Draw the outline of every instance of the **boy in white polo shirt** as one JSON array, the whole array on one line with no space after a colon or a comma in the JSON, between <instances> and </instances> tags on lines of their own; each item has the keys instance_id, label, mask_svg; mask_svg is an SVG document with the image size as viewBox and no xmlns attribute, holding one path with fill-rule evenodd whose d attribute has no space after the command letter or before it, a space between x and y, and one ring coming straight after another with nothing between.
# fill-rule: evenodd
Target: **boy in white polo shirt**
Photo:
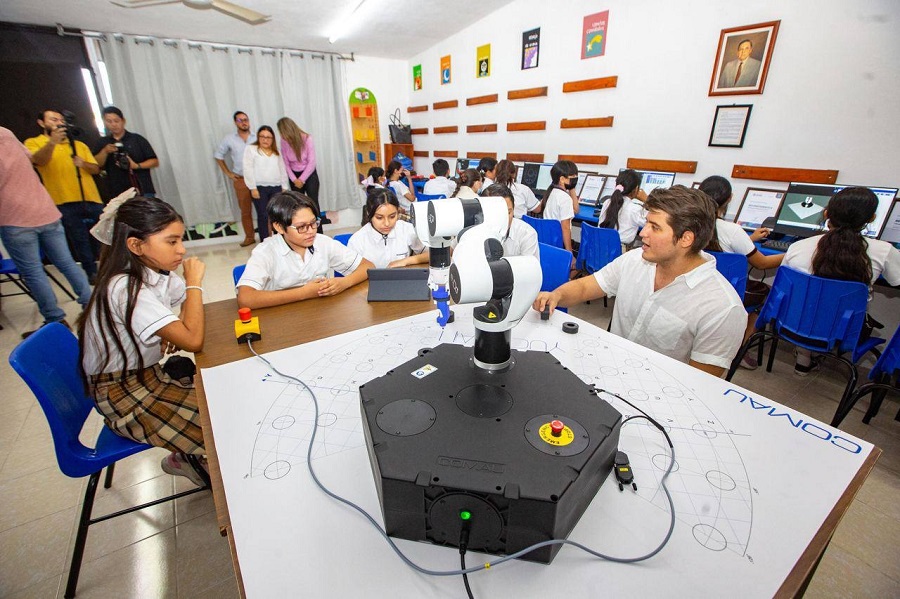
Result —
<instances>
[{"instance_id":1,"label":"boy in white polo shirt","mask_svg":"<svg viewBox=\"0 0 900 599\"><path fill-rule=\"evenodd\" d=\"M551 292L541 292L533 304L536 310L566 306L606 296L617 296L610 332L720 377L729 366L741 344L747 316L740 299L728 281L716 271L714 258L701 251L712 237L716 215L715 205L704 193L678 185L668 189L654 189L646 202L647 222L640 235L643 245L642 249L628 252L591 276L571 281Z\"/></svg>"},{"instance_id":2,"label":"boy in white polo shirt","mask_svg":"<svg viewBox=\"0 0 900 599\"><path fill-rule=\"evenodd\" d=\"M240 307L259 308L279 305L296 301L337 294L367 278L367 271L374 265L334 239L316 232L319 224L315 203L300 192L288 191L276 195L269 204L267 211L274 230L278 234L268 238L254 249L238 284L238 303ZM330 269L345 275L339 278L326 278Z\"/></svg>"}]
</instances>

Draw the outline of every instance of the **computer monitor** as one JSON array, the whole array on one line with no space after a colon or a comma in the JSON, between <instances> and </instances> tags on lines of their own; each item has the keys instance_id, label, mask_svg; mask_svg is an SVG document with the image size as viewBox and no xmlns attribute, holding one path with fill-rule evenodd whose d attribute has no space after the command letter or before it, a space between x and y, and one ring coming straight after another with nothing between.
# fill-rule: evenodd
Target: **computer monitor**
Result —
<instances>
[{"instance_id":1,"label":"computer monitor","mask_svg":"<svg viewBox=\"0 0 900 599\"><path fill-rule=\"evenodd\" d=\"M590 174L597 174L592 172L586 172L578 171L578 178L575 189L576 196L580 197L582 188L584 184L585 178Z\"/></svg>"},{"instance_id":2,"label":"computer monitor","mask_svg":"<svg viewBox=\"0 0 900 599\"><path fill-rule=\"evenodd\" d=\"M884 227L879 237L883 241L890 243L900 250L900 201L895 201L885 221Z\"/></svg>"},{"instance_id":3,"label":"computer monitor","mask_svg":"<svg viewBox=\"0 0 900 599\"><path fill-rule=\"evenodd\" d=\"M662 188L666 189L674 185L675 177L675 172L670 172L652 171L636 170L637 173L641 175L641 181L640 188L649 195L650 192L657 188ZM620 169L620 171L627 169Z\"/></svg>"},{"instance_id":4,"label":"computer monitor","mask_svg":"<svg viewBox=\"0 0 900 599\"><path fill-rule=\"evenodd\" d=\"M457 158L456 163L456 170L458 175L467 169L477 169L481 159Z\"/></svg>"},{"instance_id":5,"label":"computer monitor","mask_svg":"<svg viewBox=\"0 0 900 599\"><path fill-rule=\"evenodd\" d=\"M824 211L828 202L835 193L849 186L843 185L800 183L790 183L776 221L775 232L802 237L807 237L824 230ZM869 187L875 194L878 199L875 220L862 231L863 235L875 239L881 231L896 196L898 188Z\"/></svg>"},{"instance_id":6,"label":"computer monitor","mask_svg":"<svg viewBox=\"0 0 900 599\"><path fill-rule=\"evenodd\" d=\"M515 180L516 182L521 184L522 182L524 168L520 165L515 165L516 167L516 175Z\"/></svg>"},{"instance_id":7,"label":"computer monitor","mask_svg":"<svg viewBox=\"0 0 900 599\"><path fill-rule=\"evenodd\" d=\"M538 176L535 189L541 190L545 190L549 188L552 182L551 171L554 164L544 163L539 165Z\"/></svg>"},{"instance_id":8,"label":"computer monitor","mask_svg":"<svg viewBox=\"0 0 900 599\"><path fill-rule=\"evenodd\" d=\"M735 222L748 231L752 231L760 227L767 218L776 217L786 195L784 190L778 190L748 187L746 190L735 218Z\"/></svg>"},{"instance_id":9,"label":"computer monitor","mask_svg":"<svg viewBox=\"0 0 900 599\"><path fill-rule=\"evenodd\" d=\"M525 162L522 168L520 169L521 177L519 182L534 190L538 188L537 185L541 164L535 163Z\"/></svg>"},{"instance_id":10,"label":"computer monitor","mask_svg":"<svg viewBox=\"0 0 900 599\"><path fill-rule=\"evenodd\" d=\"M600 203L601 194L609 177L606 175L595 174L591 173L586 175L579 197L579 203L584 205L597 207Z\"/></svg>"},{"instance_id":11,"label":"computer monitor","mask_svg":"<svg viewBox=\"0 0 900 599\"><path fill-rule=\"evenodd\" d=\"M615 189L616 185L616 175L604 175L606 179L604 186L600 193L600 196L598 202L598 207L602 205L613 193Z\"/></svg>"}]
</instances>

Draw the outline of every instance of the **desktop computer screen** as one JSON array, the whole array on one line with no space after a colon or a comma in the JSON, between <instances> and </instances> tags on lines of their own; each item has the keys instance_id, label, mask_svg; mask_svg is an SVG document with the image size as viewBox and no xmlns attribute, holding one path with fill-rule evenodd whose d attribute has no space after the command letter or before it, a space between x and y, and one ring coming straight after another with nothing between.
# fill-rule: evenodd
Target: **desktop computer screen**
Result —
<instances>
[{"instance_id":1,"label":"desktop computer screen","mask_svg":"<svg viewBox=\"0 0 900 599\"><path fill-rule=\"evenodd\" d=\"M551 170L554 164L544 163L539 165L538 176L536 182L535 189L546 191L552 183Z\"/></svg>"},{"instance_id":2,"label":"desktop computer screen","mask_svg":"<svg viewBox=\"0 0 900 599\"><path fill-rule=\"evenodd\" d=\"M640 188L649 195L651 191L660 187L666 189L674 185L675 177L675 172L670 172L650 171L636 170L637 173L641 175L641 181ZM620 171L627 169L620 169Z\"/></svg>"},{"instance_id":3,"label":"desktop computer screen","mask_svg":"<svg viewBox=\"0 0 900 599\"><path fill-rule=\"evenodd\" d=\"M580 197L585 180L586 177L591 174L595 174L597 173L592 173L579 171L578 178L574 192L575 191L576 196Z\"/></svg>"},{"instance_id":4,"label":"desktop computer screen","mask_svg":"<svg viewBox=\"0 0 900 599\"><path fill-rule=\"evenodd\" d=\"M591 173L586 175L580 192L578 195L580 204L590 206L598 207L600 203L601 194L609 178L608 176Z\"/></svg>"},{"instance_id":5,"label":"desktop computer screen","mask_svg":"<svg viewBox=\"0 0 900 599\"><path fill-rule=\"evenodd\" d=\"M900 250L900 201L895 201L886 219L884 227L879 238L883 241L890 243Z\"/></svg>"},{"instance_id":6,"label":"desktop computer screen","mask_svg":"<svg viewBox=\"0 0 900 599\"><path fill-rule=\"evenodd\" d=\"M456 163L456 167L457 175L467 169L477 169L481 159L457 158Z\"/></svg>"},{"instance_id":7,"label":"desktop computer screen","mask_svg":"<svg viewBox=\"0 0 900 599\"><path fill-rule=\"evenodd\" d=\"M776 220L775 232L802 237L808 237L825 229L824 211L833 194L849 186L841 185L798 183L790 183L785 198ZM875 220L867 225L862 234L875 239L881 232L897 193L898 188L887 188L869 187L878 198Z\"/></svg>"},{"instance_id":8,"label":"desktop computer screen","mask_svg":"<svg viewBox=\"0 0 900 599\"><path fill-rule=\"evenodd\" d=\"M521 180L520 182L533 190L538 188L538 179L539 177L541 164L526 162L520 170L521 176Z\"/></svg>"},{"instance_id":9,"label":"desktop computer screen","mask_svg":"<svg viewBox=\"0 0 900 599\"><path fill-rule=\"evenodd\" d=\"M522 182L523 174L524 170L523 166L519 165L515 165L516 167L516 176L515 180L516 182L521 184Z\"/></svg>"}]
</instances>

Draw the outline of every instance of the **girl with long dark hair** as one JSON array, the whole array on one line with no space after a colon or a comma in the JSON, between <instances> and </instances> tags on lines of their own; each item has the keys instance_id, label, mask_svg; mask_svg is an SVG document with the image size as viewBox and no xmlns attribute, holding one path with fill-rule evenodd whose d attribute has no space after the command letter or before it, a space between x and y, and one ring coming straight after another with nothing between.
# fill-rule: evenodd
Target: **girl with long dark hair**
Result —
<instances>
[{"instance_id":1,"label":"girl with long dark hair","mask_svg":"<svg viewBox=\"0 0 900 599\"><path fill-rule=\"evenodd\" d=\"M367 196L367 200L363 210L362 228L354 233L348 243L348 247L367 259L377 268L393 268L428 262L428 254L418 237L414 226L408 222L400 219L400 207L396 196L388 189L370 187Z\"/></svg>"},{"instance_id":2,"label":"girl with long dark hair","mask_svg":"<svg viewBox=\"0 0 900 599\"><path fill-rule=\"evenodd\" d=\"M403 213L407 213L411 211L411 205L416 199L413 189L410 173L399 161L393 160L388 164L385 174L388 185L396 195ZM400 180L405 179L406 183Z\"/></svg>"},{"instance_id":3,"label":"girl with long dark hair","mask_svg":"<svg viewBox=\"0 0 900 599\"><path fill-rule=\"evenodd\" d=\"M540 201L529 187L520 183L516 182L517 168L515 164L508 160L504 159L499 162L495 169L495 174L496 178L494 183L504 185L512 192L514 199L514 218L520 218L528 212L532 212L538 209L540 205Z\"/></svg>"},{"instance_id":4,"label":"girl with long dark hair","mask_svg":"<svg viewBox=\"0 0 900 599\"><path fill-rule=\"evenodd\" d=\"M481 173L475 169L465 169L459 176L456 188L451 197L457 197L461 199L473 199L477 197L482 185L483 179Z\"/></svg>"},{"instance_id":5,"label":"girl with long dark hair","mask_svg":"<svg viewBox=\"0 0 900 599\"><path fill-rule=\"evenodd\" d=\"M551 184L545 192L541 204L541 211L543 218L561 221L563 241L565 249L572 251L571 229L572 221L577 210L578 199L574 192L578 177L577 165L570 161L557 161L551 169Z\"/></svg>"},{"instance_id":6,"label":"girl with long dark hair","mask_svg":"<svg viewBox=\"0 0 900 599\"><path fill-rule=\"evenodd\" d=\"M646 211L643 206L643 202L647 199L647 195L640 189L641 177L637 172L631 169L625 169L615 178L616 186L610 197L604 202L599 215L599 227L618 230L622 245L626 248L633 244L638 231L646 224Z\"/></svg>"}]
</instances>

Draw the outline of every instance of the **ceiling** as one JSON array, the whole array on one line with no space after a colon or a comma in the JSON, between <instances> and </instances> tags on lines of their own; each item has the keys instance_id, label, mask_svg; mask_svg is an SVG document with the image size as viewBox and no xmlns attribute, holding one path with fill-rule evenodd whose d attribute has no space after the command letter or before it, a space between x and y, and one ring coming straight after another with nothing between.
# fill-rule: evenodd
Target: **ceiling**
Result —
<instances>
[{"instance_id":1,"label":"ceiling","mask_svg":"<svg viewBox=\"0 0 900 599\"><path fill-rule=\"evenodd\" d=\"M366 0L359 10L359 24L332 45L327 39L336 23L350 21L348 16L361 0L231 0L235 3L272 16L270 21L254 26L211 9L195 9L180 3L134 8L124 8L103 0L0 0L0 21L54 26L57 22L68 28L107 32L140 34L164 37L249 45L331 51L397 59L410 58L507 4L513 0L455 0L451 5L419 0ZM437 6L453 8L443 18L437 16Z\"/></svg>"}]
</instances>

